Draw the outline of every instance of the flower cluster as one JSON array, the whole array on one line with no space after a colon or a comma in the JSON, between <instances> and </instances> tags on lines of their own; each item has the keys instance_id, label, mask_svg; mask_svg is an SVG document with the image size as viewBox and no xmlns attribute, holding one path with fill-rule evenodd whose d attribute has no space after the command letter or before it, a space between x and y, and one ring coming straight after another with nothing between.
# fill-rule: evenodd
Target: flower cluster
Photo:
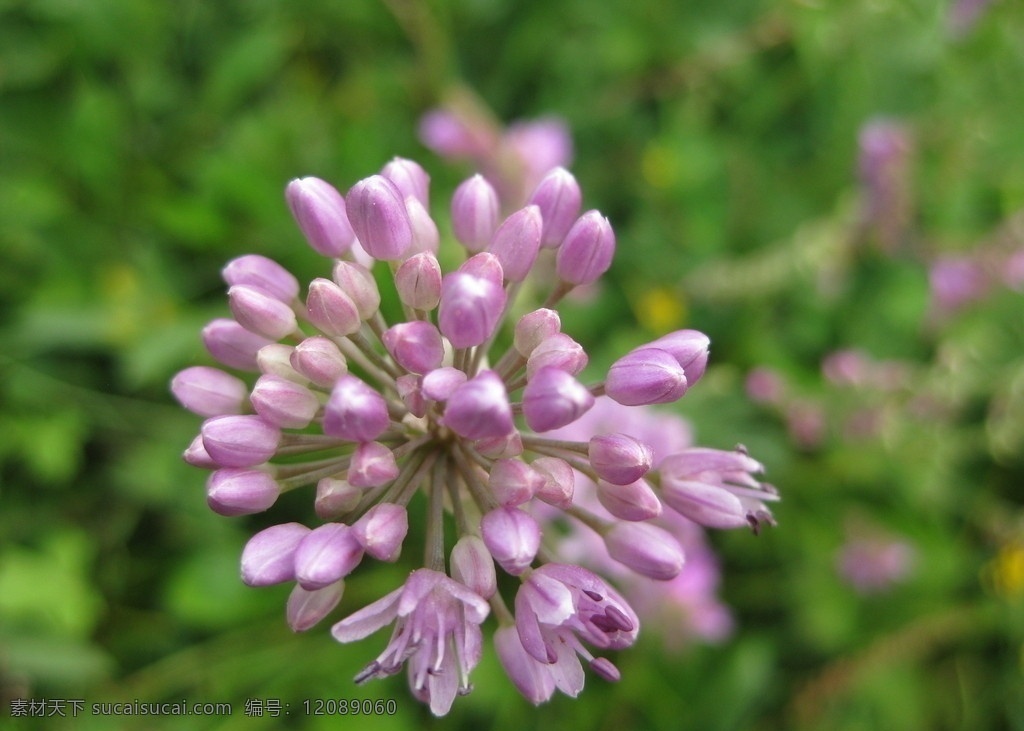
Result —
<instances>
[{"instance_id":1,"label":"flower cluster","mask_svg":"<svg viewBox=\"0 0 1024 731\"><path fill-rule=\"evenodd\" d=\"M612 564L624 573L668 583L680 575L696 524L717 528L760 527L774 522L768 506L778 495L758 478L762 466L742 450L720 451L660 437L657 428L628 433L629 419L605 419L600 427L585 417L611 408L642 413L647 405L673 403L699 380L707 364L709 339L695 330L676 331L624 354L594 383L579 380L589 360L584 347L563 331L556 305L572 289L595 282L611 265L616 240L608 220L596 210L581 212L581 190L571 173L557 166L539 181L523 207L502 216L498 192L479 174L459 185L450 201L451 231L467 253L459 267L444 273L437 257L441 236L430 212L428 175L413 161L396 159L343 195L317 177L294 180L286 187L286 201L311 248L332 260L331 278L316 278L305 288L282 266L257 254L234 259L223 270L232 317L214 320L201 333L211 355L230 370L257 374L254 384L227 370L204 366L189 367L173 378L172 391L182 405L206 419L184 458L210 471L206 495L211 509L229 517L266 511L284 491L310 487L319 526L283 522L255 534L242 552L242 579L252 587L295 582L287 606L287 621L297 631L309 629L338 606L346 579L365 557L396 562L410 531L408 505L422 494L426 519L423 558L401 587L333 625L334 638L349 643L393 624L389 645L356 678L357 683L407 670L412 692L440 716L470 687L469 676L483 652L481 625L493 610L496 618L495 649L511 681L528 700L540 704L558 690L575 697L584 685L584 667L613 682L620 674L603 652L628 647L636 639L640 621L627 599L595 572ZM607 561L568 563L558 552L581 534L603 546ZM517 296L528 279L550 291L542 306L513 318ZM400 317L385 318L379 285L393 287ZM510 605L498 590L497 568L519 583Z\"/></svg>"}]
</instances>

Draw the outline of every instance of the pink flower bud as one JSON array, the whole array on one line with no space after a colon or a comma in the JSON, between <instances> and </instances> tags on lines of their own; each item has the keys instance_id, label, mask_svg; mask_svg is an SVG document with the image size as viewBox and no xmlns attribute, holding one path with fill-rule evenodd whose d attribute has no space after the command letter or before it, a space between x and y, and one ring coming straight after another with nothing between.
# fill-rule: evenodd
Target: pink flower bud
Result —
<instances>
[{"instance_id":1,"label":"pink flower bud","mask_svg":"<svg viewBox=\"0 0 1024 731\"><path fill-rule=\"evenodd\" d=\"M497 132L481 118L452 112L446 109L435 109L424 115L419 124L419 136L425 145L442 157L452 157L456 158L485 155L497 145Z\"/></svg>"},{"instance_id":2,"label":"pink flower bud","mask_svg":"<svg viewBox=\"0 0 1024 731\"><path fill-rule=\"evenodd\" d=\"M668 531L648 523L638 522L619 522L603 535L610 557L640 574L656 580L667 580L676 577L682 569L684 562L684 555L678 541Z\"/></svg>"},{"instance_id":3,"label":"pink flower bud","mask_svg":"<svg viewBox=\"0 0 1024 731\"><path fill-rule=\"evenodd\" d=\"M524 357L528 357L540 343L560 332L560 318L556 310L542 308L526 314L519 319L514 330L514 345L517 352Z\"/></svg>"},{"instance_id":4,"label":"pink flower bud","mask_svg":"<svg viewBox=\"0 0 1024 731\"><path fill-rule=\"evenodd\" d=\"M381 169L381 175L391 181L401 194L403 199L412 196L425 208L429 205L429 193L430 175L415 161L399 157L395 157Z\"/></svg>"},{"instance_id":5,"label":"pink flower bud","mask_svg":"<svg viewBox=\"0 0 1024 731\"><path fill-rule=\"evenodd\" d=\"M441 294L442 278L440 266L434 254L427 252L421 252L404 261L395 272L395 286L401 301L406 305L416 310L429 311L437 307Z\"/></svg>"},{"instance_id":6,"label":"pink flower bud","mask_svg":"<svg viewBox=\"0 0 1024 731\"><path fill-rule=\"evenodd\" d=\"M336 344L328 338L321 336L316 336L305 339L296 346L290 356L289 361L294 370L317 385L323 387L331 387L336 380L348 372L346 359Z\"/></svg>"},{"instance_id":7,"label":"pink flower bud","mask_svg":"<svg viewBox=\"0 0 1024 731\"><path fill-rule=\"evenodd\" d=\"M201 431L204 448L213 460L224 467L251 467L265 462L275 454L281 438L281 431L258 416L243 415L241 416L220 416L211 418L204 422Z\"/></svg>"},{"instance_id":8,"label":"pink flower bud","mask_svg":"<svg viewBox=\"0 0 1024 731\"><path fill-rule=\"evenodd\" d=\"M357 332L361 325L359 313L353 300L333 281L322 278L316 278L309 285L306 303L306 316L311 323L326 335L336 337L343 337Z\"/></svg>"},{"instance_id":9,"label":"pink flower bud","mask_svg":"<svg viewBox=\"0 0 1024 731\"><path fill-rule=\"evenodd\" d=\"M260 470L233 468L229 467L212 472L207 482L207 503L213 511L225 516L247 515L264 511L273 505L280 493L280 488L271 476Z\"/></svg>"},{"instance_id":10,"label":"pink flower bud","mask_svg":"<svg viewBox=\"0 0 1024 731\"><path fill-rule=\"evenodd\" d=\"M557 167L549 172L541 181L531 195L529 203L537 205L540 210L543 222L542 246L550 248L559 246L572 226L580 212L582 197L579 185L573 175L562 167Z\"/></svg>"},{"instance_id":11,"label":"pink flower bud","mask_svg":"<svg viewBox=\"0 0 1024 731\"><path fill-rule=\"evenodd\" d=\"M706 335L696 330L685 329L670 333L650 343L650 347L658 348L670 353L684 370L688 386L692 386L704 373L708 360L710 340Z\"/></svg>"},{"instance_id":12,"label":"pink flower bud","mask_svg":"<svg viewBox=\"0 0 1024 731\"><path fill-rule=\"evenodd\" d=\"M590 464L603 480L616 485L626 485L640 479L652 467L653 453L649 446L626 434L597 435L589 440L588 455Z\"/></svg>"},{"instance_id":13,"label":"pink flower bud","mask_svg":"<svg viewBox=\"0 0 1024 731\"><path fill-rule=\"evenodd\" d=\"M374 506L353 525L353 533L368 555L378 560L393 562L398 559L402 545L408 531L408 518L406 508L394 503L384 502Z\"/></svg>"},{"instance_id":14,"label":"pink flower bud","mask_svg":"<svg viewBox=\"0 0 1024 731\"><path fill-rule=\"evenodd\" d=\"M330 257L338 257L350 249L356 237L347 216L345 201L337 190L327 182L315 177L307 177L301 179L291 180L286 189L286 199L293 216L311 247L320 254Z\"/></svg>"},{"instance_id":15,"label":"pink flower bud","mask_svg":"<svg viewBox=\"0 0 1024 731\"><path fill-rule=\"evenodd\" d=\"M378 174L357 182L350 190L346 199L349 219L361 245L370 256L380 260L399 260L412 244L413 233L402 194L391 181Z\"/></svg>"},{"instance_id":16,"label":"pink flower bud","mask_svg":"<svg viewBox=\"0 0 1024 731\"><path fill-rule=\"evenodd\" d=\"M466 259L459 267L457 271L485 279L500 287L504 281L504 274L501 263L495 255L489 252L480 252Z\"/></svg>"},{"instance_id":17,"label":"pink flower bud","mask_svg":"<svg viewBox=\"0 0 1024 731\"><path fill-rule=\"evenodd\" d=\"M220 466L211 458L204 447L201 433L192 440L189 446L182 455L185 462L193 466L204 469L216 469Z\"/></svg>"},{"instance_id":18,"label":"pink flower bud","mask_svg":"<svg viewBox=\"0 0 1024 731\"><path fill-rule=\"evenodd\" d=\"M386 403L382 396L362 381L350 374L338 379L326 404L323 423L323 430L325 434L347 440L358 442L372 442L389 427L390 422Z\"/></svg>"},{"instance_id":19,"label":"pink flower bud","mask_svg":"<svg viewBox=\"0 0 1024 731\"><path fill-rule=\"evenodd\" d=\"M423 417L427 410L427 404L422 389L422 377L415 374L406 374L395 378L396 391L399 397L412 415L419 418Z\"/></svg>"},{"instance_id":20,"label":"pink flower bud","mask_svg":"<svg viewBox=\"0 0 1024 731\"><path fill-rule=\"evenodd\" d=\"M323 520L333 520L356 508L362 495L362 490L352 485L345 480L330 478L322 478L317 485L316 496L314 505L317 516Z\"/></svg>"},{"instance_id":21,"label":"pink flower bud","mask_svg":"<svg viewBox=\"0 0 1024 731\"><path fill-rule=\"evenodd\" d=\"M546 476L534 470L531 466L519 459L500 459L495 461L488 478L488 485L494 498L503 506L517 506L528 502L540 488L544 486Z\"/></svg>"},{"instance_id":22,"label":"pink flower bud","mask_svg":"<svg viewBox=\"0 0 1024 731\"><path fill-rule=\"evenodd\" d=\"M423 376L422 388L424 397L437 401L446 401L457 388L467 381L466 373L456 368L446 366L431 371Z\"/></svg>"},{"instance_id":23,"label":"pink flower bud","mask_svg":"<svg viewBox=\"0 0 1024 731\"><path fill-rule=\"evenodd\" d=\"M251 332L234 320L225 318L217 318L203 328L201 335L204 345L210 354L221 363L229 367L247 371L257 371L256 353L263 347L274 341Z\"/></svg>"},{"instance_id":24,"label":"pink flower bud","mask_svg":"<svg viewBox=\"0 0 1024 731\"><path fill-rule=\"evenodd\" d=\"M278 340L295 331L297 324L295 314L289 305L275 298L261 288L249 285L233 285L228 290L229 305L235 318L245 329L273 340Z\"/></svg>"},{"instance_id":25,"label":"pink flower bud","mask_svg":"<svg viewBox=\"0 0 1024 731\"><path fill-rule=\"evenodd\" d=\"M314 529L300 540L295 552L295 577L300 586L308 590L320 589L346 576L358 565L362 558L363 550L349 526L339 523L327 523Z\"/></svg>"},{"instance_id":26,"label":"pink flower bud","mask_svg":"<svg viewBox=\"0 0 1024 731\"><path fill-rule=\"evenodd\" d=\"M375 487L389 482L398 476L399 470L393 452L386 446L378 442L366 442L359 445L353 453L347 477L350 484L357 488Z\"/></svg>"},{"instance_id":27,"label":"pink flower bud","mask_svg":"<svg viewBox=\"0 0 1024 731\"><path fill-rule=\"evenodd\" d=\"M481 523L481 532L484 543L497 563L507 572L518 576L530 566L539 548L541 535L540 527L532 517L518 508L502 507L491 511L483 516Z\"/></svg>"},{"instance_id":28,"label":"pink flower bud","mask_svg":"<svg viewBox=\"0 0 1024 731\"><path fill-rule=\"evenodd\" d=\"M542 432L566 426L576 420L592 407L595 399L588 389L567 372L551 367L546 367L539 370L528 383L523 392L523 414L529 427L536 432Z\"/></svg>"},{"instance_id":29,"label":"pink flower bud","mask_svg":"<svg viewBox=\"0 0 1024 731\"><path fill-rule=\"evenodd\" d=\"M493 187L483 176L477 174L460 184L454 192L451 203L451 221L454 234L457 240L471 252L479 252L487 248L498 225L499 207L498 195Z\"/></svg>"},{"instance_id":30,"label":"pink flower bud","mask_svg":"<svg viewBox=\"0 0 1024 731\"><path fill-rule=\"evenodd\" d=\"M357 263L346 261L337 261L334 267L332 275L333 280L352 301L356 308L360 319L367 320L379 309L381 298L377 284L371 272L365 267Z\"/></svg>"},{"instance_id":31,"label":"pink flower bud","mask_svg":"<svg viewBox=\"0 0 1024 731\"><path fill-rule=\"evenodd\" d=\"M611 398L621 404L628 406L669 403L678 399L685 393L688 384L683 370L675 359L666 351L651 347L646 347L632 351L615 362L609 370L605 384L605 393Z\"/></svg>"},{"instance_id":32,"label":"pink flower bud","mask_svg":"<svg viewBox=\"0 0 1024 731\"><path fill-rule=\"evenodd\" d=\"M595 210L591 210L581 216L567 233L558 251L556 259L556 273L563 281L577 285L589 284L595 281L609 269L613 258L615 247L615 236L608 220Z\"/></svg>"},{"instance_id":33,"label":"pink flower bud","mask_svg":"<svg viewBox=\"0 0 1024 731\"><path fill-rule=\"evenodd\" d=\"M571 337L563 333L556 333L543 340L533 349L528 358L526 369L528 379L532 379L539 370L546 367L553 367L572 375L580 373L588 363L588 357L582 346Z\"/></svg>"},{"instance_id":34,"label":"pink flower bud","mask_svg":"<svg viewBox=\"0 0 1024 731\"><path fill-rule=\"evenodd\" d=\"M461 583L485 599L489 599L497 591L496 576L493 559L482 539L474 535L463 535L452 549L450 560L452 578Z\"/></svg>"},{"instance_id":35,"label":"pink flower bud","mask_svg":"<svg viewBox=\"0 0 1024 731\"><path fill-rule=\"evenodd\" d=\"M738 497L730 492L716 486L693 480L669 480L662 483L662 496L666 504L680 514L705 527L720 529L731 529L749 526L747 509Z\"/></svg>"},{"instance_id":36,"label":"pink flower bud","mask_svg":"<svg viewBox=\"0 0 1024 731\"><path fill-rule=\"evenodd\" d=\"M266 422L279 428L300 429L307 427L321 406L317 396L306 387L274 375L264 375L256 383L252 391L251 400L256 411Z\"/></svg>"},{"instance_id":37,"label":"pink flower bud","mask_svg":"<svg viewBox=\"0 0 1024 731\"><path fill-rule=\"evenodd\" d=\"M205 417L242 413L248 387L242 380L218 369L204 366L195 366L186 369L175 375L171 382L171 391L182 406L196 414Z\"/></svg>"},{"instance_id":38,"label":"pink flower bud","mask_svg":"<svg viewBox=\"0 0 1024 731\"><path fill-rule=\"evenodd\" d=\"M461 436L472 440L503 437L514 430L512 413L504 383L495 372L487 370L480 373L457 388L447 400L443 421L444 425Z\"/></svg>"},{"instance_id":39,"label":"pink flower bud","mask_svg":"<svg viewBox=\"0 0 1024 731\"><path fill-rule=\"evenodd\" d=\"M622 485L612 484L599 479L597 486L597 497L600 503L614 516L627 521L643 521L659 516L662 511L662 506L649 484L644 479L639 479L631 483Z\"/></svg>"},{"instance_id":40,"label":"pink flower bud","mask_svg":"<svg viewBox=\"0 0 1024 731\"><path fill-rule=\"evenodd\" d=\"M258 351L256 358L259 371L265 375L273 375L303 385L308 384L308 380L291 366L291 359L295 350L292 346L281 343L272 343L265 346Z\"/></svg>"},{"instance_id":41,"label":"pink flower bud","mask_svg":"<svg viewBox=\"0 0 1024 731\"><path fill-rule=\"evenodd\" d=\"M572 503L574 495L575 472L565 460L554 457L541 457L534 460L530 465L545 478L544 483L536 492L536 497L544 502L561 509L569 507Z\"/></svg>"},{"instance_id":42,"label":"pink flower bud","mask_svg":"<svg viewBox=\"0 0 1024 731\"><path fill-rule=\"evenodd\" d=\"M382 340L385 347L399 365L412 373L424 374L440 367L444 354L444 348L441 335L435 326L429 322L416 320L395 325L383 333Z\"/></svg>"},{"instance_id":43,"label":"pink flower bud","mask_svg":"<svg viewBox=\"0 0 1024 731\"><path fill-rule=\"evenodd\" d=\"M457 271L448 274L443 280L438 322L441 331L455 348L464 348L482 344L493 334L499 323L506 303L506 294L502 287L489 280L463 272Z\"/></svg>"},{"instance_id":44,"label":"pink flower bud","mask_svg":"<svg viewBox=\"0 0 1024 731\"><path fill-rule=\"evenodd\" d=\"M525 280L537 257L540 245L542 222L538 206L529 205L512 214L502 223L494 234L488 250L499 260L505 277L508 281L519 282Z\"/></svg>"},{"instance_id":45,"label":"pink flower bud","mask_svg":"<svg viewBox=\"0 0 1024 731\"><path fill-rule=\"evenodd\" d=\"M474 449L481 455L490 459L508 459L520 456L524 451L521 435L516 429L508 434L498 437L490 437L478 439L473 443Z\"/></svg>"},{"instance_id":46,"label":"pink flower bud","mask_svg":"<svg viewBox=\"0 0 1024 731\"><path fill-rule=\"evenodd\" d=\"M286 603L286 619L291 629L295 632L303 632L314 626L335 608L341 600L344 589L344 580L340 580L316 590L308 590L299 585L294 586Z\"/></svg>"},{"instance_id":47,"label":"pink flower bud","mask_svg":"<svg viewBox=\"0 0 1024 731\"><path fill-rule=\"evenodd\" d=\"M281 265L268 258L258 255L247 255L231 260L222 271L222 276L229 286L238 285L249 285L258 287L277 299L287 304L291 303L299 294L299 284L297 279Z\"/></svg>"},{"instance_id":48,"label":"pink flower bud","mask_svg":"<svg viewBox=\"0 0 1024 731\"><path fill-rule=\"evenodd\" d=\"M310 531L309 527L293 522L271 526L257 533L250 538L242 552L241 561L241 577L244 583L252 587L267 586L294 580L294 554L299 543Z\"/></svg>"},{"instance_id":49,"label":"pink flower bud","mask_svg":"<svg viewBox=\"0 0 1024 731\"><path fill-rule=\"evenodd\" d=\"M404 200L412 232L412 246L405 252L405 256L410 256L419 253L436 253L440 246L440 235L436 223L422 203L414 197L409 196Z\"/></svg>"}]
</instances>

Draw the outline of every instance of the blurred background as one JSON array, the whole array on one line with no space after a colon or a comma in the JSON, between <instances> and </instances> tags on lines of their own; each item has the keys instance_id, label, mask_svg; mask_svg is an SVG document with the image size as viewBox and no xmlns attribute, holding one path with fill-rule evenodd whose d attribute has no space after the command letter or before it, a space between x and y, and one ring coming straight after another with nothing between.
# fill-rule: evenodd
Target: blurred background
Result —
<instances>
[{"instance_id":1,"label":"blurred background","mask_svg":"<svg viewBox=\"0 0 1024 731\"><path fill-rule=\"evenodd\" d=\"M396 713L360 720L368 728L819 729L1024 729L1024 134L1024 5L1008 0L688 0L423 0L223 0L1 0L0 11L0 693L3 727L99 729L336 728L352 719L296 713L306 699L396 699ZM579 700L558 697L536 710L517 696L489 649L473 677L477 689L440 721L409 696L404 675L358 687L350 679L383 648L384 636L340 647L323 625L294 636L283 621L288 587L249 589L238 580L238 553L267 517L222 518L206 508L203 474L180 461L200 422L169 396L168 379L185 365L213 363L198 338L203 323L228 314L220 268L232 257L255 252L278 260L306 281L327 271L294 227L281 193L290 178L317 174L344 190L398 154L419 160L431 174L436 215L472 164L442 159L417 136L423 113L442 106L490 111L494 124L555 116L569 127L584 204L610 216L620 246L604 287L569 305L565 330L589 348L595 366L669 329L693 326L713 339L712 365L702 382L674 407L708 447L748 446L783 493L773 530L710 535L733 631L714 639L684 632L685 622L648 625L635 648L616 657L623 681L612 686L591 675ZM234 713L219 717L10 719L16 698L233 703ZM363 566L350 583L336 620L393 588L403 569ZM242 713L248 698L291 705L288 717Z\"/></svg>"}]
</instances>

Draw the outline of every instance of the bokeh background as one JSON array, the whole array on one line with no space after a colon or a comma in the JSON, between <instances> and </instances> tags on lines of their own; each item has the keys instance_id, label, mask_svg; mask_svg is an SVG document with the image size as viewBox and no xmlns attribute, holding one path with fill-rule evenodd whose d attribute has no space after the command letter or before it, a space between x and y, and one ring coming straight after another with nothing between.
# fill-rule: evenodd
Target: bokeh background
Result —
<instances>
[{"instance_id":1,"label":"bokeh background","mask_svg":"<svg viewBox=\"0 0 1024 731\"><path fill-rule=\"evenodd\" d=\"M359 721L366 728L823 729L1024 729L1024 127L1024 5L980 0L464 0L223 0L3 0L0 4L0 708L0 727L127 729L338 728L352 719L298 713L304 699L396 698L397 713ZM427 109L468 97L503 122L555 114L569 124L586 205L606 212L616 229L620 251L602 289L571 306L566 329L589 348L596 365L670 328L696 327L713 339L712 367L676 407L708 446L748 445L784 495L773 531L712 535L735 632L716 644L678 636L671 625L650 628L617 660L624 678L615 686L591 676L582 696L532 708L518 697L489 650L474 676L476 689L439 722L408 696L404 676L356 688L350 678L383 647L383 636L343 648L321 627L293 636L283 621L286 587L251 590L238 581L237 556L264 518L220 518L205 507L203 475L179 459L200 421L174 404L166 385L177 369L210 361L197 336L203 323L228 313L219 268L230 258L253 251L274 258L307 280L325 271L291 221L281 193L288 179L312 173L345 188L396 155L416 158L432 173L436 212L472 166L443 160L420 143L416 126ZM10 719L14 698L232 702L228 717ZM349 584L338 618L396 586L402 569L362 567ZM244 716L246 698L288 702L289 717Z\"/></svg>"}]
</instances>

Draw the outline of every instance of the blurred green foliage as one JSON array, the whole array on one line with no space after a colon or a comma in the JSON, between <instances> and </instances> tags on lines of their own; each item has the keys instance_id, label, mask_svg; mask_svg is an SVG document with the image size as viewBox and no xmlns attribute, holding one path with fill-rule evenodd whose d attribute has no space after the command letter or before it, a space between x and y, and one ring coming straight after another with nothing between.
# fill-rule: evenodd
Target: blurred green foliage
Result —
<instances>
[{"instance_id":1,"label":"blurred green foliage","mask_svg":"<svg viewBox=\"0 0 1024 731\"><path fill-rule=\"evenodd\" d=\"M927 264L941 252L968 252L996 238L1024 249L1013 215L1024 209L1024 8L997 1L967 31L951 33L947 3L928 0L878 2L429 0L294 1L3 0L0 4L0 637L0 693L5 726L13 697L232 702L231 717L160 718L159 728L336 728L350 720L297 713L304 698L397 698L398 714L366 720L371 727L699 729L1024 729L1024 459L1024 325L1020 292L1006 289L940 319L930 310ZM473 89L501 120L560 114L573 130L584 201L611 216L620 245L616 263L597 299L570 307L566 329L589 347L595 366L669 327L706 330L714 344L713 368L678 407L708 446L748 445L783 491L778 529L756 538L743 533L713 536L724 565L724 595L739 620L736 636L724 645L669 652L653 631L618 659L624 680L614 687L592 677L580 700L557 698L536 711L517 697L489 651L474 676L476 690L440 722L408 697L403 677L356 688L350 679L378 650L379 640L339 647L322 628L294 637L283 624L283 589L248 590L237 580L238 551L265 518L224 519L206 509L202 475L179 460L199 424L168 395L167 380L184 365L209 361L197 337L203 323L227 312L218 270L228 258L253 251L275 258L306 280L323 272L290 221L281 190L295 175L320 175L344 189L397 154L418 158L431 170L439 202L468 169L445 167L416 140L417 118L456 88ZM899 119L911 132L911 221L896 249L881 246L861 227L856 138L866 122L879 116ZM836 572L836 555L858 526L906 541L916 558L908 578L878 595L859 595ZM822 358L847 347L908 367L910 378L894 391L841 388L821 377ZM398 584L401 569L362 569L348 587L342 610L359 608ZM788 388L786 405L755 405L743 390L748 371L769 365ZM154 719L86 715L66 728L156 728ZM246 698L279 698L293 709L288 719L243 717ZM881 425L862 434L843 427L866 406Z\"/></svg>"}]
</instances>

